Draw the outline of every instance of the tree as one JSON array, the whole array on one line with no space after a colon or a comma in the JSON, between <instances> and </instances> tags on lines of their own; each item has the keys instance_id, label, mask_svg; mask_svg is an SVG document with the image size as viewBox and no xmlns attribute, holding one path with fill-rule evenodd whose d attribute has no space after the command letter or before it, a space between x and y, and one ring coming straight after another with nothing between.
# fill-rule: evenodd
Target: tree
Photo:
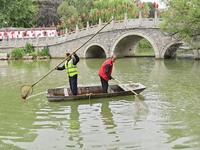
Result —
<instances>
[{"instance_id":1,"label":"tree","mask_svg":"<svg viewBox=\"0 0 200 150\"><path fill-rule=\"evenodd\" d=\"M76 8L73 6L69 6L67 2L65 1L63 2L62 2L60 6L59 6L57 11L58 11L59 16L60 14L60 20L64 20L63 21L68 23L68 28L73 27L73 29L76 23L75 20L77 20L78 16L78 12Z\"/></svg>"},{"instance_id":2,"label":"tree","mask_svg":"<svg viewBox=\"0 0 200 150\"><path fill-rule=\"evenodd\" d=\"M147 2L148 5L150 9L149 14L150 12L149 17L150 18L154 18L155 16L156 9L157 9L155 5L153 5L155 4L151 2Z\"/></svg>"},{"instance_id":3,"label":"tree","mask_svg":"<svg viewBox=\"0 0 200 150\"><path fill-rule=\"evenodd\" d=\"M131 0L121 1L123 0L109 0L105 1L101 0L102 1L96 0L94 2L94 8L90 11L90 15L91 13L93 17L92 20L93 24L94 23L98 22L98 18L101 18L104 22L109 20L112 16L116 18L115 19L119 20L123 20L125 16L124 16L126 13L128 18L133 18L138 17L139 11L141 11L143 17L147 17L148 15L149 8L147 4L148 3L138 3L137 7L135 3ZM102 10L105 13L103 14L102 15Z\"/></svg>"},{"instance_id":4,"label":"tree","mask_svg":"<svg viewBox=\"0 0 200 150\"><path fill-rule=\"evenodd\" d=\"M67 23L68 28L74 28L77 23L80 27L86 26L86 22L89 17L89 11L92 9L93 5L93 0L63 0L59 7L58 8L58 13L60 17L60 21L68 22Z\"/></svg>"},{"instance_id":5,"label":"tree","mask_svg":"<svg viewBox=\"0 0 200 150\"><path fill-rule=\"evenodd\" d=\"M164 18L164 22L161 27L162 27L163 30L168 32L172 34L173 35L178 35L183 39L189 42L190 44L196 48L199 42L198 38L200 37L200 1L198 0L170 0L167 4L167 9L164 13L163 18Z\"/></svg>"},{"instance_id":6,"label":"tree","mask_svg":"<svg viewBox=\"0 0 200 150\"><path fill-rule=\"evenodd\" d=\"M59 16L57 12L57 9L60 4L60 0L43 0L41 1L35 1L35 5L36 3L38 7L37 15L36 13L37 25L40 26L51 26L53 22L54 23L60 22L59 21Z\"/></svg>"},{"instance_id":7,"label":"tree","mask_svg":"<svg viewBox=\"0 0 200 150\"><path fill-rule=\"evenodd\" d=\"M33 1L31 0L0 0L0 26L5 27L5 26L20 27L31 27L35 20L35 16L36 8L33 4Z\"/></svg>"}]
</instances>

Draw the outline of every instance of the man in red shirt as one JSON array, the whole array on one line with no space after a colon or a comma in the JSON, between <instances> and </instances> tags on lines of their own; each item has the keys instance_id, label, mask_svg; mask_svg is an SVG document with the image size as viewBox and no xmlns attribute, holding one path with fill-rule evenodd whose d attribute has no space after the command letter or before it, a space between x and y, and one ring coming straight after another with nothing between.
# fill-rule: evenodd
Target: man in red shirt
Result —
<instances>
[{"instance_id":1,"label":"man in red shirt","mask_svg":"<svg viewBox=\"0 0 200 150\"><path fill-rule=\"evenodd\" d=\"M102 86L102 89L103 93L107 93L108 87L108 81L112 79L114 80L115 79L111 76L112 72L113 64L116 60L117 59L116 55L114 55L109 59L108 59L105 61L104 62L100 68L99 73L98 71L98 76L99 74L101 82Z\"/></svg>"}]
</instances>

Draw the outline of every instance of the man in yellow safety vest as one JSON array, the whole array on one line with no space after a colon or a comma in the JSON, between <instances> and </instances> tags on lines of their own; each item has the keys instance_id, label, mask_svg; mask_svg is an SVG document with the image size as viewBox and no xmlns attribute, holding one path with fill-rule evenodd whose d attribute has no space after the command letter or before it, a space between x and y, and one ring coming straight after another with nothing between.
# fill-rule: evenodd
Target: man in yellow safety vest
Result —
<instances>
[{"instance_id":1,"label":"man in yellow safety vest","mask_svg":"<svg viewBox=\"0 0 200 150\"><path fill-rule=\"evenodd\" d=\"M79 61L80 60L77 54L74 53L72 58L70 54L70 53L66 53L66 57L68 57L65 63L62 67L56 67L56 70L62 70L66 69L67 74L69 78L70 88L73 95L77 95L77 79L78 77L77 64Z\"/></svg>"}]
</instances>

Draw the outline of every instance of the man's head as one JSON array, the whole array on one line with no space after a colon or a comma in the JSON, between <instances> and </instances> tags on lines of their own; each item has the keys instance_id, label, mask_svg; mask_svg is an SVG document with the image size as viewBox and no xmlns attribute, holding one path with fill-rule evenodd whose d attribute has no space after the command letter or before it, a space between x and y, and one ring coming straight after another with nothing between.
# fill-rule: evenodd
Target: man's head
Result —
<instances>
[{"instance_id":1,"label":"man's head","mask_svg":"<svg viewBox=\"0 0 200 150\"><path fill-rule=\"evenodd\" d=\"M71 58L70 53L66 53L66 57L68 57L67 60L70 60Z\"/></svg>"},{"instance_id":2,"label":"man's head","mask_svg":"<svg viewBox=\"0 0 200 150\"><path fill-rule=\"evenodd\" d=\"M117 56L115 55L113 55L112 58L111 58L113 62L115 62L117 58Z\"/></svg>"}]
</instances>

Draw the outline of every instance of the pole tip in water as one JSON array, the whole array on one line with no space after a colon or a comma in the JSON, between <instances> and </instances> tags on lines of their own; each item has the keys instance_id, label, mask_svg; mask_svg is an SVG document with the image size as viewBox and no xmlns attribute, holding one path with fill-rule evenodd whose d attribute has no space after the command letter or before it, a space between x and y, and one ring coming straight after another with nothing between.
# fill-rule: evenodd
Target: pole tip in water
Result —
<instances>
[{"instance_id":1,"label":"pole tip in water","mask_svg":"<svg viewBox=\"0 0 200 150\"><path fill-rule=\"evenodd\" d=\"M21 95L22 99L26 99L27 97L27 95L25 94L23 94Z\"/></svg>"}]
</instances>

